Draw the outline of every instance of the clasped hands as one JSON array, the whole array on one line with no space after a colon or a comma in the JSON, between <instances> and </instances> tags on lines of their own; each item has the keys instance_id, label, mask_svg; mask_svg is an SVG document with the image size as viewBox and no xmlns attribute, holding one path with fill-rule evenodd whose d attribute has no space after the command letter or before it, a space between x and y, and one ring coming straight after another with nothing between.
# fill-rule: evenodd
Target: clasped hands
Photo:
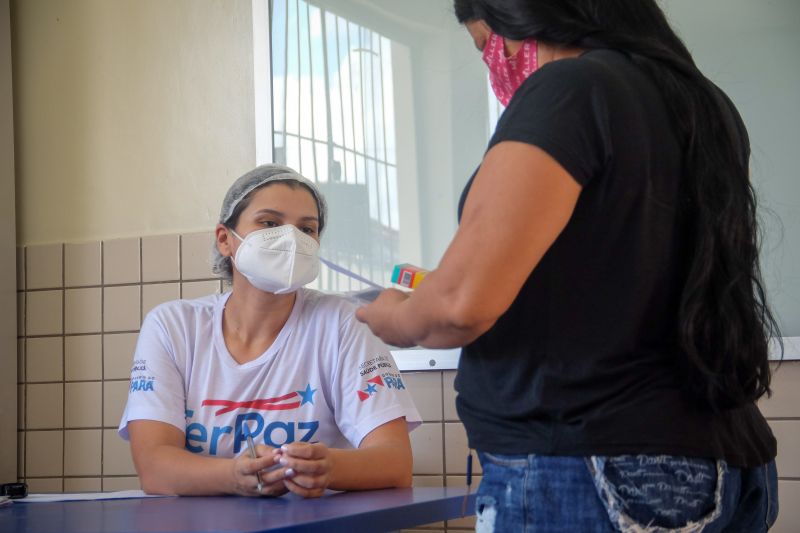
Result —
<instances>
[{"instance_id":1,"label":"clasped hands","mask_svg":"<svg viewBox=\"0 0 800 533\"><path fill-rule=\"evenodd\" d=\"M260 444L255 447L258 458L252 459L246 454L242 454L233 460L235 494L250 496L280 496L290 491L303 497L310 498L322 496L330 482L333 463L330 451L323 443L313 443L296 442L276 448ZM260 473L262 487L259 493L256 472Z\"/></svg>"}]
</instances>

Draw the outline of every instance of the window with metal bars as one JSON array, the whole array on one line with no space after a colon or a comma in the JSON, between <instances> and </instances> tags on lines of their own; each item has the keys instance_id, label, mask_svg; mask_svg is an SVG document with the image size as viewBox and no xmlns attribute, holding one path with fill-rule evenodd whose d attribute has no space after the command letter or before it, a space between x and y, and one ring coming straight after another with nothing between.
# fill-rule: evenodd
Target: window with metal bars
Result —
<instances>
[{"instance_id":1,"label":"window with metal bars","mask_svg":"<svg viewBox=\"0 0 800 533\"><path fill-rule=\"evenodd\" d=\"M381 284L388 284L392 267L397 261L399 221L392 51L392 41L378 33L304 0L272 0L271 5L271 38L273 129L273 161L294 168L318 183L332 209L331 223L322 242L333 241L336 245L323 249L329 259ZM317 287L323 290L343 291L357 288L350 279L324 268Z\"/></svg>"}]
</instances>

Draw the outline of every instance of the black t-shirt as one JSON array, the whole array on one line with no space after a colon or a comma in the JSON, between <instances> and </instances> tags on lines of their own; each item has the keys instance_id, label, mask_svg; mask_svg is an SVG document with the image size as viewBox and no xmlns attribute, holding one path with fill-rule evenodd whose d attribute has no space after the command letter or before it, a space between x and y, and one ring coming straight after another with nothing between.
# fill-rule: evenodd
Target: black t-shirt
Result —
<instances>
[{"instance_id":1,"label":"black t-shirt","mask_svg":"<svg viewBox=\"0 0 800 533\"><path fill-rule=\"evenodd\" d=\"M679 204L679 184L682 178L682 153L661 94L652 80L623 54L606 49L547 64L524 82L501 117L489 148L503 141L518 141L538 146L556 160L583 188L570 221L524 284L510 308L488 332L462 350L456 383L458 412L465 425L471 447L488 452L515 454L579 455L666 454L724 459L733 466L758 466L775 457L776 441L755 404L716 415L699 407L682 388L677 363L683 356L676 342L678 307L687 264L687 242ZM471 179L462 196L459 215L471 188Z\"/></svg>"}]
</instances>

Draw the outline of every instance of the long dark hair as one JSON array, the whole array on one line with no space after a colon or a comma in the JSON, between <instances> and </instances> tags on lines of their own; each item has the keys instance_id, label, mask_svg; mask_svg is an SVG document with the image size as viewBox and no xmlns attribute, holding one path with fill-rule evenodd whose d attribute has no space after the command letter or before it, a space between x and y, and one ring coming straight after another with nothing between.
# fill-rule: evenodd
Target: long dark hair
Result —
<instances>
[{"instance_id":1,"label":"long dark hair","mask_svg":"<svg viewBox=\"0 0 800 533\"><path fill-rule=\"evenodd\" d=\"M688 225L690 258L680 302L677 339L685 358L680 363L687 388L698 401L716 411L752 402L770 391L769 337L780 339L778 324L768 308L759 263L759 241L755 193L749 178L749 141L736 111L725 95L698 70L687 48L673 30L655 0L454 0L455 13L460 23L483 19L496 34L515 40L534 38L549 44L587 49L615 49L625 54L651 77L660 89L682 144L684 181L681 185L685 218Z\"/></svg>"}]
</instances>

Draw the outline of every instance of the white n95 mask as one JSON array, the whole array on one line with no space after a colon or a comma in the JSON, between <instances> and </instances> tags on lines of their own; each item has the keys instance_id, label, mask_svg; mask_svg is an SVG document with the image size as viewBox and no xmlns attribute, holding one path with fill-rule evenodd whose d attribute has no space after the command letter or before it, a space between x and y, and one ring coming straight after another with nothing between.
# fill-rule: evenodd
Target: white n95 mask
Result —
<instances>
[{"instance_id":1,"label":"white n95 mask","mask_svg":"<svg viewBox=\"0 0 800 533\"><path fill-rule=\"evenodd\" d=\"M233 234L242 241L234 257L234 263L238 271L247 278L252 285L263 291L278 294L291 293L317 278L319 271L318 242L292 225L287 224L278 227L261 229L251 232L244 239L232 230Z\"/></svg>"}]
</instances>

